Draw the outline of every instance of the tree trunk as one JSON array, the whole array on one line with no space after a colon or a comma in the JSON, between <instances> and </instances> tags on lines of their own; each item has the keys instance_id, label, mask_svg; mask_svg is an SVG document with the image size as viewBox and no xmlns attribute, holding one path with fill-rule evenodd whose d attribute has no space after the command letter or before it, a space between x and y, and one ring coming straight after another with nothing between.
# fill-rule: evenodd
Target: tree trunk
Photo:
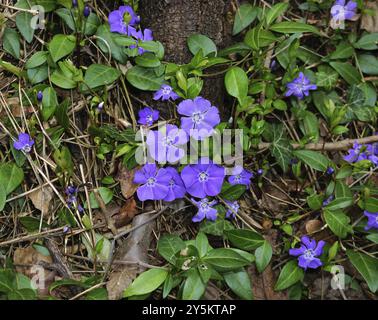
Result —
<instances>
[{"instance_id":1,"label":"tree trunk","mask_svg":"<svg viewBox=\"0 0 378 320\"><path fill-rule=\"evenodd\" d=\"M179 64L183 64L187 63L191 60L192 56L188 49L187 43L187 39L190 35L199 33L207 36L213 40L220 49L230 44L231 38L231 24L228 20L228 13L230 9L231 0L139 0L139 13L141 17L141 23L143 28L148 28L153 31L154 39L162 42L165 48L165 60ZM201 95L211 101L215 106L219 107L221 113L224 119L227 119L229 113L225 110L224 105L225 91L223 81L224 74L217 77L205 78L204 85ZM167 116L167 104L157 104L152 104Z\"/></svg>"}]
</instances>

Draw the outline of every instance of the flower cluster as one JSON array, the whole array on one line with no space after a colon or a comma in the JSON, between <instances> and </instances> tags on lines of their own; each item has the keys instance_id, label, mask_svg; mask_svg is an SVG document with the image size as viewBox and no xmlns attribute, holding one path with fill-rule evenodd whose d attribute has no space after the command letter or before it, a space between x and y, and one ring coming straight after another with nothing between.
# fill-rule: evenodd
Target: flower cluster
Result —
<instances>
[{"instance_id":1,"label":"flower cluster","mask_svg":"<svg viewBox=\"0 0 378 320\"><path fill-rule=\"evenodd\" d=\"M363 160L367 160L371 161L376 167L378 164L378 160L377 149L374 145L370 144L366 145L362 144L354 143L353 147L349 150L347 155L345 157L344 155L344 160L350 163L355 163Z\"/></svg>"},{"instance_id":2,"label":"flower cluster","mask_svg":"<svg viewBox=\"0 0 378 320\"><path fill-rule=\"evenodd\" d=\"M74 186L68 186L65 191L65 192L67 196L67 203L68 207L72 209L76 209L80 212L83 212L84 209L83 208L78 202L77 198L78 188Z\"/></svg>"},{"instance_id":3,"label":"flower cluster","mask_svg":"<svg viewBox=\"0 0 378 320\"><path fill-rule=\"evenodd\" d=\"M322 262L318 257L322 255L325 242L323 241L315 242L317 240L311 239L307 236L303 236L301 239L301 244L300 248L292 249L289 250L289 254L293 256L298 257L298 266L306 270L308 269L306 268L315 269L319 267L322 266Z\"/></svg>"},{"instance_id":4,"label":"flower cluster","mask_svg":"<svg viewBox=\"0 0 378 320\"><path fill-rule=\"evenodd\" d=\"M140 19L138 15L134 11L132 7L127 5L128 6L121 6L116 10L112 11L109 15L108 20L110 27L110 31L113 32L122 34L133 37L137 43L135 45L131 45L130 49L138 48L138 54L141 55L147 51L139 45L146 41L152 41L153 39L152 30L148 29L141 30L139 27Z\"/></svg>"}]
</instances>

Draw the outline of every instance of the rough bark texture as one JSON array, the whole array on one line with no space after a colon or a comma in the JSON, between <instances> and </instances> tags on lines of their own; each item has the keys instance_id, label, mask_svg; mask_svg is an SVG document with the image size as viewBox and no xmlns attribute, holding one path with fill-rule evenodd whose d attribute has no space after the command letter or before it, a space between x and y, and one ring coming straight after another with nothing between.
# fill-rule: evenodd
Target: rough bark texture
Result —
<instances>
[{"instance_id":1,"label":"rough bark texture","mask_svg":"<svg viewBox=\"0 0 378 320\"><path fill-rule=\"evenodd\" d=\"M143 28L150 28L153 32L155 39L163 43L166 51L165 60L179 64L183 64L187 63L191 60L192 56L187 47L187 39L190 35L198 33L206 35L214 41L219 48L223 48L231 43L231 24L228 20L228 16L231 0L140 0L139 5L139 12L141 19ZM208 99L215 105L219 107L224 119L228 113L224 108L224 93L223 74L216 78L206 78L201 95ZM167 110L167 104L156 106L162 111Z\"/></svg>"}]
</instances>

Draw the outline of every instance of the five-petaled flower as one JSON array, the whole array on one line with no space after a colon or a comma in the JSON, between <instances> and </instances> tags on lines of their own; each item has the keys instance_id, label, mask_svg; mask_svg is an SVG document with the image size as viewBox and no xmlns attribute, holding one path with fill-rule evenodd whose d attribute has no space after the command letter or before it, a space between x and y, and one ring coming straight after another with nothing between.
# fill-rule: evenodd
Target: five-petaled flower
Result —
<instances>
[{"instance_id":1,"label":"five-petaled flower","mask_svg":"<svg viewBox=\"0 0 378 320\"><path fill-rule=\"evenodd\" d=\"M335 21L342 22L340 21L350 20L356 15L357 3L353 1L348 1L346 5L344 0L337 0L331 8L331 13L332 17Z\"/></svg>"},{"instance_id":2,"label":"five-petaled flower","mask_svg":"<svg viewBox=\"0 0 378 320\"><path fill-rule=\"evenodd\" d=\"M236 166L232 171L232 175L228 178L228 182L232 185L237 185L239 184L244 185L247 187L249 187L251 178L253 178L253 174L250 172L244 169L240 166Z\"/></svg>"},{"instance_id":3,"label":"five-petaled flower","mask_svg":"<svg viewBox=\"0 0 378 320\"><path fill-rule=\"evenodd\" d=\"M369 230L373 228L374 229L378 229L378 212L373 213L365 210L364 213L364 214L368 219L367 225L365 226L365 230Z\"/></svg>"},{"instance_id":4,"label":"five-petaled flower","mask_svg":"<svg viewBox=\"0 0 378 320\"><path fill-rule=\"evenodd\" d=\"M169 124L159 127L159 130L151 131L148 132L146 143L148 147L149 155L160 164L163 164L167 162L171 163L175 163L184 157L186 153L186 148L182 147L188 142L188 137L185 131L181 129L177 128L177 126Z\"/></svg>"},{"instance_id":5,"label":"five-petaled flower","mask_svg":"<svg viewBox=\"0 0 378 320\"><path fill-rule=\"evenodd\" d=\"M212 135L214 131L214 127L220 123L219 109L212 105L209 101L201 97L198 97L193 100L189 99L183 101L177 106L178 113L185 116L181 118L181 128L185 130L190 136L197 140L202 140Z\"/></svg>"},{"instance_id":6,"label":"five-petaled flower","mask_svg":"<svg viewBox=\"0 0 378 320\"><path fill-rule=\"evenodd\" d=\"M375 153L374 147L370 144L366 145L362 144L354 143L353 148L352 148L348 151L348 155L344 156L344 160L350 163L353 163L364 160L368 160L372 162L373 164L378 165L378 157Z\"/></svg>"},{"instance_id":7,"label":"five-petaled flower","mask_svg":"<svg viewBox=\"0 0 378 320\"><path fill-rule=\"evenodd\" d=\"M130 36L132 31L136 29L131 27L139 24L140 20L136 13L134 11L131 6L120 6L119 9L111 12L108 19L110 26L110 31L128 35Z\"/></svg>"},{"instance_id":8,"label":"five-petaled flower","mask_svg":"<svg viewBox=\"0 0 378 320\"><path fill-rule=\"evenodd\" d=\"M142 125L145 125L150 126L156 121L159 119L159 111L157 111L149 107L147 107L139 111L139 116L138 123Z\"/></svg>"},{"instance_id":9,"label":"five-petaled flower","mask_svg":"<svg viewBox=\"0 0 378 320\"><path fill-rule=\"evenodd\" d=\"M224 216L228 219L234 219L239 210L240 206L237 201L232 202L228 201L226 201L227 207L228 211L227 209L226 216Z\"/></svg>"},{"instance_id":10,"label":"five-petaled flower","mask_svg":"<svg viewBox=\"0 0 378 320\"><path fill-rule=\"evenodd\" d=\"M185 197L186 191L184 184L179 174L175 168L171 167L167 167L166 170L171 176L171 178L169 182L169 188L167 196L162 200L167 201L169 202L177 199L181 199Z\"/></svg>"},{"instance_id":11,"label":"five-petaled flower","mask_svg":"<svg viewBox=\"0 0 378 320\"><path fill-rule=\"evenodd\" d=\"M194 222L199 222L205 219L205 218L210 221L215 221L217 218L217 210L212 207L218 202L214 200L212 201L211 202L208 198L204 198L203 200L197 201L193 199L190 200L197 206L198 210L197 214L192 218L193 223Z\"/></svg>"},{"instance_id":12,"label":"five-petaled flower","mask_svg":"<svg viewBox=\"0 0 378 320\"><path fill-rule=\"evenodd\" d=\"M207 158L201 158L198 164L187 165L181 172L181 176L186 188L187 192L191 195L198 198L204 198L207 196L215 196L220 193L225 176L225 169L222 167L213 163L212 161Z\"/></svg>"},{"instance_id":13,"label":"five-petaled flower","mask_svg":"<svg viewBox=\"0 0 378 320\"><path fill-rule=\"evenodd\" d=\"M170 99L174 101L175 100L179 98L179 96L174 92L172 87L166 84L163 84L159 90L155 92L153 99L156 100L160 100L165 101Z\"/></svg>"},{"instance_id":14,"label":"five-petaled flower","mask_svg":"<svg viewBox=\"0 0 378 320\"><path fill-rule=\"evenodd\" d=\"M303 236L301 239L302 244L301 244L300 248L290 249L289 254L293 256L298 257L298 266L306 270L307 268L314 269L318 268L318 267L322 266L322 262L318 257L322 255L323 249L325 242L320 240L317 244L314 239L311 239L307 236Z\"/></svg>"},{"instance_id":15,"label":"five-petaled flower","mask_svg":"<svg viewBox=\"0 0 378 320\"><path fill-rule=\"evenodd\" d=\"M293 80L293 81L288 83L286 86L287 86L287 90L285 94L286 97L293 95L300 99L304 99L304 96L308 96L310 90L316 90L317 88L316 84L311 84L310 80L301 72L300 72L298 77Z\"/></svg>"},{"instance_id":16,"label":"five-petaled flower","mask_svg":"<svg viewBox=\"0 0 378 320\"><path fill-rule=\"evenodd\" d=\"M145 164L142 169L136 172L134 178L134 183L142 185L137 188L137 195L140 201L153 200L160 200L164 199L167 195L169 191L169 186L171 179L171 174L167 170L163 168L159 169L155 164Z\"/></svg>"},{"instance_id":17,"label":"five-petaled flower","mask_svg":"<svg viewBox=\"0 0 378 320\"><path fill-rule=\"evenodd\" d=\"M140 43L142 43L146 41L153 41L153 37L152 32L150 29L144 29L144 31L140 30L137 31L135 28L131 27L130 28L130 35L136 39L136 44L134 45L132 45L128 48L133 49L138 48L138 54L141 55L145 52L148 50L146 50L140 46Z\"/></svg>"},{"instance_id":18,"label":"five-petaled flower","mask_svg":"<svg viewBox=\"0 0 378 320\"><path fill-rule=\"evenodd\" d=\"M28 133L20 133L18 136L18 140L14 141L13 145L16 150L23 151L24 153L28 153L31 151L32 147L34 144L34 140L32 140Z\"/></svg>"}]
</instances>

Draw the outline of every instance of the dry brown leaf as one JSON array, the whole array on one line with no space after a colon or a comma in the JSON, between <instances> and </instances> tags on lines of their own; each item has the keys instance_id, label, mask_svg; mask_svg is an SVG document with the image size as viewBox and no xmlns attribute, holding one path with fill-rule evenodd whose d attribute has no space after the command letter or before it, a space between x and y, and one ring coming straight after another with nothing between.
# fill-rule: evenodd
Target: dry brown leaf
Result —
<instances>
[{"instance_id":1,"label":"dry brown leaf","mask_svg":"<svg viewBox=\"0 0 378 320\"><path fill-rule=\"evenodd\" d=\"M47 264L51 264L53 261L51 256L46 256L41 253L32 246L25 248L17 248L14 253L13 262L16 268L16 271L23 274L31 279L35 277L39 277L37 282L40 284L44 283L44 288L38 288L39 295L47 295L49 285L54 281L55 275L55 271L50 271L41 266ZM44 272L40 272L41 269Z\"/></svg>"},{"instance_id":2,"label":"dry brown leaf","mask_svg":"<svg viewBox=\"0 0 378 320\"><path fill-rule=\"evenodd\" d=\"M305 226L306 232L310 234L314 233L318 231L322 228L323 224L322 221L318 220L314 219L316 220L311 220L307 221Z\"/></svg>"},{"instance_id":3,"label":"dry brown leaf","mask_svg":"<svg viewBox=\"0 0 378 320\"><path fill-rule=\"evenodd\" d=\"M33 113L33 108L30 106L21 106L20 101L18 97L11 97L6 100L8 106L10 110L10 111L14 117L22 117L24 113L26 115L32 113ZM4 116L7 114L5 110L6 109L1 109L0 112L0 116Z\"/></svg>"},{"instance_id":4,"label":"dry brown leaf","mask_svg":"<svg viewBox=\"0 0 378 320\"><path fill-rule=\"evenodd\" d=\"M136 262L136 264L120 265L122 264L115 265L109 276L109 279L106 286L110 300L117 300L121 298L125 289L129 286L139 273L143 272L146 269L137 264L139 262L148 262L148 251L152 238L152 232L155 225L154 220L147 224L146 221L151 218L151 214L143 213L135 217L133 221L133 227L141 225L141 226L132 232L131 232L129 236L123 243L115 256L115 260L129 261Z\"/></svg>"},{"instance_id":5,"label":"dry brown leaf","mask_svg":"<svg viewBox=\"0 0 378 320\"><path fill-rule=\"evenodd\" d=\"M118 172L117 179L120 183L121 191L123 196L127 199L131 197L135 192L138 186L139 185L137 185L133 183L134 177L135 172L140 168L138 167L137 167L130 171L125 166L121 165L119 170Z\"/></svg>"},{"instance_id":6,"label":"dry brown leaf","mask_svg":"<svg viewBox=\"0 0 378 320\"><path fill-rule=\"evenodd\" d=\"M117 213L111 216L114 222L115 227L117 228L121 228L126 225L130 223L138 212L138 210L136 206L136 202L134 198L133 197L128 199L127 198L126 202Z\"/></svg>"},{"instance_id":7,"label":"dry brown leaf","mask_svg":"<svg viewBox=\"0 0 378 320\"><path fill-rule=\"evenodd\" d=\"M41 188L29 194L29 198L30 198L35 208L41 211L45 216L49 214L50 205L53 198L53 192L52 188L48 186L48 187Z\"/></svg>"},{"instance_id":8,"label":"dry brown leaf","mask_svg":"<svg viewBox=\"0 0 378 320\"><path fill-rule=\"evenodd\" d=\"M378 32L378 2L376 1L366 1L364 7L365 9L369 9L376 13L373 15L371 15L367 13L363 14L361 18L361 29L363 29L367 31L372 33L374 32Z\"/></svg>"}]
</instances>

